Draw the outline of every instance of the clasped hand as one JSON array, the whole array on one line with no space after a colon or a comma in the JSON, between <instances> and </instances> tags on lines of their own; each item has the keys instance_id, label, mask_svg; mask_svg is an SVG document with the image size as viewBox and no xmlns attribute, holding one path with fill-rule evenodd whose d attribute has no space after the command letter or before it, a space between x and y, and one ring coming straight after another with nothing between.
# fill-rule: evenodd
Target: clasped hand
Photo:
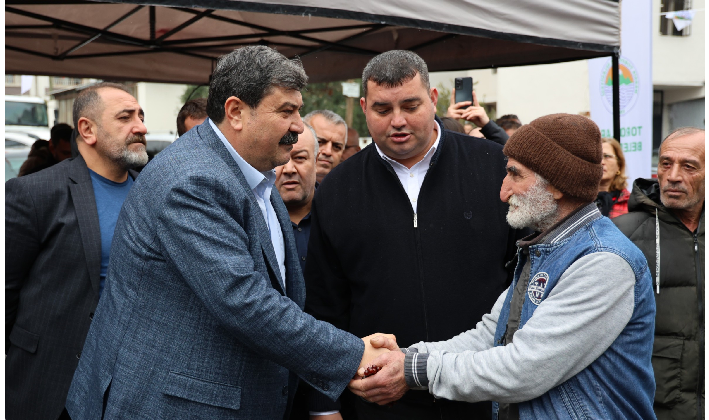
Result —
<instances>
[{"instance_id":1,"label":"clasped hand","mask_svg":"<svg viewBox=\"0 0 709 420\"><path fill-rule=\"evenodd\" d=\"M391 403L401 398L409 388L406 384L404 373L404 364L405 354L400 351L394 335L377 333L363 338L365 342L365 353L356 378L352 380L348 386L352 392L368 401L382 405ZM371 365L380 366L381 370L373 376L364 378L365 369ZM367 356L376 355L373 359Z\"/></svg>"}]
</instances>

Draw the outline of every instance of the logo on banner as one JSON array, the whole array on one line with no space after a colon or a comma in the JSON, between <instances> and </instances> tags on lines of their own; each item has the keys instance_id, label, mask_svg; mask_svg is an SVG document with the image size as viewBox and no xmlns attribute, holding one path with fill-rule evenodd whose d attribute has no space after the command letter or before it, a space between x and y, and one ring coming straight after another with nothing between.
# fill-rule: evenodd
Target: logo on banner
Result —
<instances>
[{"instance_id":1,"label":"logo on banner","mask_svg":"<svg viewBox=\"0 0 709 420\"><path fill-rule=\"evenodd\" d=\"M636 68L631 61L621 56L619 63L620 116L624 115L631 110L636 103L639 95L639 83L638 74ZM613 77L612 60L609 59L601 72L601 77L599 81L599 85L603 104L608 111L612 113L613 107Z\"/></svg>"},{"instance_id":2,"label":"logo on banner","mask_svg":"<svg viewBox=\"0 0 709 420\"><path fill-rule=\"evenodd\" d=\"M539 305L541 301L548 283L549 277L546 272L540 272L535 275L530 282L528 288L528 295L530 299L535 305Z\"/></svg>"}]
</instances>

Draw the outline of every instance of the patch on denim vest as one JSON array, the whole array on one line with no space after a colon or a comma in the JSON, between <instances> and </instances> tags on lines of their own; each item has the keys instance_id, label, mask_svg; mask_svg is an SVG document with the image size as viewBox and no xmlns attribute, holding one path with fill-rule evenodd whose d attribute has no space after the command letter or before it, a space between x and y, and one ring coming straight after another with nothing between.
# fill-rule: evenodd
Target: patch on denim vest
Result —
<instances>
[{"instance_id":1,"label":"patch on denim vest","mask_svg":"<svg viewBox=\"0 0 709 420\"><path fill-rule=\"evenodd\" d=\"M539 272L533 277L529 283L528 290L528 295L530 299L535 305L539 305L541 301L548 283L549 277L546 272Z\"/></svg>"}]
</instances>

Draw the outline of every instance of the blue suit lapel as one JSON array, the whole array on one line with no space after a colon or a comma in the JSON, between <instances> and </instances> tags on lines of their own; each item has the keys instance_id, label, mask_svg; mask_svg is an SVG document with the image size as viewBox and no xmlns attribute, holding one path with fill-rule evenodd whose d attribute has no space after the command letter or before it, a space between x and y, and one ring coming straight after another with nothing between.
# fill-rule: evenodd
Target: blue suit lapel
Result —
<instances>
[{"instance_id":1,"label":"blue suit lapel","mask_svg":"<svg viewBox=\"0 0 709 420\"><path fill-rule=\"evenodd\" d=\"M233 171L239 182L243 188L251 209L250 213L258 216L252 218L255 223L256 231L266 262L268 266L270 275L276 277L270 282L278 292L285 296L284 282L281 278L280 271L267 224L262 215L261 209L240 168L222 142L212 128L210 124L203 124L197 127L198 134L210 143L210 145L222 158ZM280 216L278 221L282 224Z\"/></svg>"},{"instance_id":2,"label":"blue suit lapel","mask_svg":"<svg viewBox=\"0 0 709 420\"><path fill-rule=\"evenodd\" d=\"M263 217L255 217L257 224L257 229L263 252L266 257L266 261L269 266L270 270L273 274L278 282L280 293L285 295L284 282L281 276L280 270L268 227ZM254 212L260 216L262 214L261 210L256 201L255 197L251 196L250 201Z\"/></svg>"},{"instance_id":3,"label":"blue suit lapel","mask_svg":"<svg viewBox=\"0 0 709 420\"><path fill-rule=\"evenodd\" d=\"M97 295L99 294L101 262L101 246L100 225L93 187L88 169L83 157L79 156L73 160L69 169L69 189L78 222L90 280L93 288Z\"/></svg>"}]
</instances>

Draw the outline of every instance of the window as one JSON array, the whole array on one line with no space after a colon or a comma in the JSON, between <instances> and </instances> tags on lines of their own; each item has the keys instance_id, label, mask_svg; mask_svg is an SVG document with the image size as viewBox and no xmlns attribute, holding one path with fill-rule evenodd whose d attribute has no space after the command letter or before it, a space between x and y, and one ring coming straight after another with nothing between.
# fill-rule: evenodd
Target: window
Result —
<instances>
[{"instance_id":1,"label":"window","mask_svg":"<svg viewBox=\"0 0 709 420\"><path fill-rule=\"evenodd\" d=\"M16 75L12 75L6 74L5 77L5 85L8 86L19 86L20 84L20 77Z\"/></svg>"},{"instance_id":2,"label":"window","mask_svg":"<svg viewBox=\"0 0 709 420\"><path fill-rule=\"evenodd\" d=\"M58 86L76 86L81 84L81 79L79 78L57 77L53 77L53 85Z\"/></svg>"},{"instance_id":3,"label":"window","mask_svg":"<svg viewBox=\"0 0 709 420\"><path fill-rule=\"evenodd\" d=\"M41 103L30 103L6 101L5 104L5 125L16 125L39 126L48 127L48 117L46 105Z\"/></svg>"},{"instance_id":4,"label":"window","mask_svg":"<svg viewBox=\"0 0 709 420\"><path fill-rule=\"evenodd\" d=\"M5 147L6 149L19 148L25 148L29 146L27 146L21 143L11 140L5 139Z\"/></svg>"},{"instance_id":5,"label":"window","mask_svg":"<svg viewBox=\"0 0 709 420\"><path fill-rule=\"evenodd\" d=\"M690 36L692 24L680 31L677 30L672 19L667 19L665 13L674 11L685 10L690 10L692 7L692 0L662 0L661 9L662 14L660 14L660 32L662 35L681 36Z\"/></svg>"}]
</instances>

